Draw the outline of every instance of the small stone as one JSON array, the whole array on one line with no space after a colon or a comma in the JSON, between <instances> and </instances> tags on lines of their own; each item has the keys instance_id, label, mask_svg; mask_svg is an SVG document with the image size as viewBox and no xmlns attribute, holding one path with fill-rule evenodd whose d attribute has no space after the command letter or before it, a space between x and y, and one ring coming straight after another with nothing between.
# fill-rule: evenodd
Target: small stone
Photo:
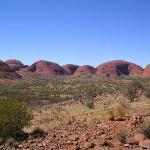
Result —
<instances>
[{"instance_id":1,"label":"small stone","mask_svg":"<svg viewBox=\"0 0 150 150\"><path fill-rule=\"evenodd\" d=\"M19 144L21 145L18 145L18 148L23 148L23 145Z\"/></svg>"},{"instance_id":2,"label":"small stone","mask_svg":"<svg viewBox=\"0 0 150 150\"><path fill-rule=\"evenodd\" d=\"M127 138L127 143L130 145L138 145L140 143L138 142L134 139L133 138L129 138L128 140Z\"/></svg>"},{"instance_id":3,"label":"small stone","mask_svg":"<svg viewBox=\"0 0 150 150\"><path fill-rule=\"evenodd\" d=\"M138 133L134 135L134 140L139 143L140 142L144 141L145 137L144 134Z\"/></svg>"},{"instance_id":4,"label":"small stone","mask_svg":"<svg viewBox=\"0 0 150 150\"><path fill-rule=\"evenodd\" d=\"M4 147L4 145L0 145L0 149L3 149Z\"/></svg>"},{"instance_id":5,"label":"small stone","mask_svg":"<svg viewBox=\"0 0 150 150\"><path fill-rule=\"evenodd\" d=\"M79 139L79 137L77 136L73 137L71 137L71 140L74 141L78 141Z\"/></svg>"},{"instance_id":6,"label":"small stone","mask_svg":"<svg viewBox=\"0 0 150 150\"><path fill-rule=\"evenodd\" d=\"M80 150L79 146L75 145L71 147L71 150Z\"/></svg>"},{"instance_id":7,"label":"small stone","mask_svg":"<svg viewBox=\"0 0 150 150\"><path fill-rule=\"evenodd\" d=\"M57 137L56 134L53 134L52 138L53 137L55 139Z\"/></svg>"},{"instance_id":8,"label":"small stone","mask_svg":"<svg viewBox=\"0 0 150 150\"><path fill-rule=\"evenodd\" d=\"M141 147L149 150L150 148L150 140L145 140L139 143L140 148Z\"/></svg>"},{"instance_id":9,"label":"small stone","mask_svg":"<svg viewBox=\"0 0 150 150\"><path fill-rule=\"evenodd\" d=\"M43 143L43 146L46 147L48 145L45 143Z\"/></svg>"},{"instance_id":10,"label":"small stone","mask_svg":"<svg viewBox=\"0 0 150 150\"><path fill-rule=\"evenodd\" d=\"M52 150L56 150L58 148L55 146L53 146L48 149Z\"/></svg>"},{"instance_id":11,"label":"small stone","mask_svg":"<svg viewBox=\"0 0 150 150\"><path fill-rule=\"evenodd\" d=\"M93 148L95 147L95 144L90 142L86 142L83 147L86 149Z\"/></svg>"},{"instance_id":12,"label":"small stone","mask_svg":"<svg viewBox=\"0 0 150 150\"><path fill-rule=\"evenodd\" d=\"M74 141L73 143L74 145L78 145L80 144L76 141Z\"/></svg>"},{"instance_id":13,"label":"small stone","mask_svg":"<svg viewBox=\"0 0 150 150\"><path fill-rule=\"evenodd\" d=\"M125 121L125 118L121 117L117 117L119 118L115 118L115 121Z\"/></svg>"},{"instance_id":14,"label":"small stone","mask_svg":"<svg viewBox=\"0 0 150 150\"><path fill-rule=\"evenodd\" d=\"M128 144L124 144L124 147L130 147L130 145Z\"/></svg>"},{"instance_id":15,"label":"small stone","mask_svg":"<svg viewBox=\"0 0 150 150\"><path fill-rule=\"evenodd\" d=\"M38 144L38 147L43 147L43 144L39 143L41 144Z\"/></svg>"},{"instance_id":16,"label":"small stone","mask_svg":"<svg viewBox=\"0 0 150 150\"><path fill-rule=\"evenodd\" d=\"M100 132L96 134L99 136L100 136L106 133L104 132L106 131L100 131Z\"/></svg>"},{"instance_id":17,"label":"small stone","mask_svg":"<svg viewBox=\"0 0 150 150\"><path fill-rule=\"evenodd\" d=\"M68 141L65 143L69 144L73 144L73 142L72 141Z\"/></svg>"}]
</instances>

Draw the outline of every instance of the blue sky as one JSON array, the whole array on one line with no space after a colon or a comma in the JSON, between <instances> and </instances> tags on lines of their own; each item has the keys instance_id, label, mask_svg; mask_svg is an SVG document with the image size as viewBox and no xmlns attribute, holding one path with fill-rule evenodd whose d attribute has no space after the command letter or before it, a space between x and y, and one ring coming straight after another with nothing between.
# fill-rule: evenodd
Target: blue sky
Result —
<instances>
[{"instance_id":1,"label":"blue sky","mask_svg":"<svg viewBox=\"0 0 150 150\"><path fill-rule=\"evenodd\" d=\"M80 65L89 64L96 66L101 63L109 60L118 59L122 59L134 62L144 66L150 62L150 1L148 0L0 0L0 59L5 60L14 58L22 60L26 64L31 64L37 60L42 59L57 62L61 64L71 63Z\"/></svg>"}]
</instances>

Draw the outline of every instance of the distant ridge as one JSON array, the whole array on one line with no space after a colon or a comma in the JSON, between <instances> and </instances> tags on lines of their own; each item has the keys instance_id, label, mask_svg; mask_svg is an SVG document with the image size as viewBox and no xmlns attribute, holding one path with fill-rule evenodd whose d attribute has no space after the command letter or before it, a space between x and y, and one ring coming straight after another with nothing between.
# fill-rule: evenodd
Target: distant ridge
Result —
<instances>
[{"instance_id":1,"label":"distant ridge","mask_svg":"<svg viewBox=\"0 0 150 150\"><path fill-rule=\"evenodd\" d=\"M144 69L140 66L134 63L123 60L114 60L103 63L97 66L96 68L92 66L88 65L79 66L74 64L68 64L61 66L59 64L49 61L41 60L37 61L30 66L24 65L21 61L14 59L10 60L8 60L4 62L2 61L0 61L0 70L1 76L0 74L0 79L10 78L13 79L20 78L20 71L25 70L26 72L33 73L43 76L52 76L71 75L76 76L85 75L87 74L96 75L103 78L107 77L108 78L112 78L124 75L127 76L140 76L144 78L150 78L150 65L149 65Z\"/></svg>"}]
</instances>

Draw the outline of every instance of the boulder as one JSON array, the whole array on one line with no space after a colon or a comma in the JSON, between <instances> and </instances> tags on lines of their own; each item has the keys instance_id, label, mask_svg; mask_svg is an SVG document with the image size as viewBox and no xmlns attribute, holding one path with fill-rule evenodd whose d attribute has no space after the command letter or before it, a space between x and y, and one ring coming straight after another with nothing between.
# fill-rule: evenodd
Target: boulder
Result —
<instances>
[{"instance_id":1,"label":"boulder","mask_svg":"<svg viewBox=\"0 0 150 150\"><path fill-rule=\"evenodd\" d=\"M34 72L40 75L54 76L59 75L64 75L65 73L64 69L58 64L55 64L57 63L41 60L39 61L38 61L33 64L29 67L28 68L27 70L33 72Z\"/></svg>"},{"instance_id":2,"label":"boulder","mask_svg":"<svg viewBox=\"0 0 150 150\"><path fill-rule=\"evenodd\" d=\"M101 77L111 77L109 78L113 77L112 78L124 75L137 76L141 76L143 71L143 68L138 65L137 65L133 63L122 60L116 60L108 62L102 64L97 67L97 72L96 74Z\"/></svg>"}]
</instances>

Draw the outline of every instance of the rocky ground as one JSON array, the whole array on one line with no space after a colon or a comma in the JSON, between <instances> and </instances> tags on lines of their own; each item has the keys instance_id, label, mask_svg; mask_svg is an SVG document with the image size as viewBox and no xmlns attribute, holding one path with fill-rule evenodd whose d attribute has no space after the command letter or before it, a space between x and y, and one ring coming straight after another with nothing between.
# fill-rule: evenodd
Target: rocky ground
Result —
<instances>
[{"instance_id":1,"label":"rocky ground","mask_svg":"<svg viewBox=\"0 0 150 150\"><path fill-rule=\"evenodd\" d=\"M13 143L16 149L19 150L106 150L104 149L120 150L143 149L141 148L149 149L150 145L150 140L144 140L142 139L144 135L143 134L135 133L136 130L144 120L145 119L150 116L150 112L145 114L139 115L131 117L127 116L124 118L117 118L113 121L99 121L91 124L87 124L86 120L76 120L76 118L72 117L62 128L58 129L49 129L45 130L45 132L40 134L36 137L32 137L28 140L21 143ZM127 130L127 138L126 143L121 143L118 139L119 130L123 128L126 132ZM147 142L146 144L143 142Z\"/></svg>"},{"instance_id":2,"label":"rocky ground","mask_svg":"<svg viewBox=\"0 0 150 150\"><path fill-rule=\"evenodd\" d=\"M142 102L144 109L140 109L140 112L136 111L131 111L130 113L126 113L126 115L122 117L116 116L115 118L95 119L89 122L89 117L95 116L97 112L99 113L98 109L101 107L99 106L104 104L100 97L94 102L96 106L94 110L89 110L83 106L82 102L73 102L69 103L64 106L55 106L56 108L50 113L48 107L44 112L43 107L38 113L35 109L36 115L35 113L34 123L32 123L38 127L41 124L45 124L48 126L44 126L42 131L39 129L33 133L29 135L28 139L22 142L12 142L11 148L9 147L6 148L7 144L0 147L0 149L22 150L110 150L129 150L136 149L134 150L150 149L150 140L146 139L145 135L139 132L139 128L140 128L142 124L150 118L149 105L149 101L145 102L147 103ZM137 109L139 109L138 105L141 105L141 102L135 102L132 107L132 110L136 106ZM69 113L68 118L63 116L59 112L64 112ZM76 107L76 112L69 112ZM52 127L49 126L52 122L56 125ZM108 99L112 97L109 95L108 97L104 96ZM59 121L59 125L55 124ZM56 114L55 110L57 110Z\"/></svg>"}]
</instances>

